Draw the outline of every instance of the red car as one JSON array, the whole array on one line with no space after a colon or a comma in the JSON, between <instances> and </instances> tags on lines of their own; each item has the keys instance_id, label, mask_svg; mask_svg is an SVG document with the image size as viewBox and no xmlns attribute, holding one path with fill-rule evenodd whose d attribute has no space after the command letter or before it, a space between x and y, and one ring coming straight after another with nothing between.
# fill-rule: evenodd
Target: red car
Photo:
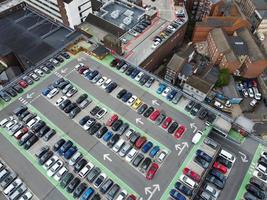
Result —
<instances>
[{"instance_id":1,"label":"red car","mask_svg":"<svg viewBox=\"0 0 267 200\"><path fill-rule=\"evenodd\" d=\"M112 126L113 123L118 120L118 115L114 114L106 123L107 126Z\"/></svg>"},{"instance_id":2,"label":"red car","mask_svg":"<svg viewBox=\"0 0 267 200\"><path fill-rule=\"evenodd\" d=\"M90 68L87 67L85 66L83 67L82 67L78 70L79 74L83 74L84 71Z\"/></svg>"},{"instance_id":3,"label":"red car","mask_svg":"<svg viewBox=\"0 0 267 200\"><path fill-rule=\"evenodd\" d=\"M147 140L146 137L142 136L143 137L139 137L135 143L135 147L138 149L140 149Z\"/></svg>"},{"instance_id":4,"label":"red car","mask_svg":"<svg viewBox=\"0 0 267 200\"><path fill-rule=\"evenodd\" d=\"M21 138L24 134L28 132L29 129L26 127L23 128L16 133L14 134L16 135L14 135L17 140L21 139Z\"/></svg>"},{"instance_id":5,"label":"red car","mask_svg":"<svg viewBox=\"0 0 267 200\"><path fill-rule=\"evenodd\" d=\"M136 200L137 199L135 195L132 194L128 196L126 200Z\"/></svg>"},{"instance_id":6,"label":"red car","mask_svg":"<svg viewBox=\"0 0 267 200\"><path fill-rule=\"evenodd\" d=\"M162 126L162 128L167 129L165 128L169 128L168 127L171 123L172 122L172 118L171 117L167 117L163 123Z\"/></svg>"},{"instance_id":7,"label":"red car","mask_svg":"<svg viewBox=\"0 0 267 200\"><path fill-rule=\"evenodd\" d=\"M152 180L156 173L159 167L158 164L154 163L152 163L152 164L148 171L146 175L146 179L148 180Z\"/></svg>"},{"instance_id":8,"label":"red car","mask_svg":"<svg viewBox=\"0 0 267 200\"><path fill-rule=\"evenodd\" d=\"M175 132L174 136L178 139L182 136L185 131L185 126L184 125L180 125L176 132Z\"/></svg>"},{"instance_id":9,"label":"red car","mask_svg":"<svg viewBox=\"0 0 267 200\"><path fill-rule=\"evenodd\" d=\"M21 80L17 83L23 88L25 88L29 85L25 82L27 81Z\"/></svg>"},{"instance_id":10,"label":"red car","mask_svg":"<svg viewBox=\"0 0 267 200\"><path fill-rule=\"evenodd\" d=\"M227 167L217 162L214 162L213 167L219 171L224 174L227 173Z\"/></svg>"},{"instance_id":11,"label":"red car","mask_svg":"<svg viewBox=\"0 0 267 200\"><path fill-rule=\"evenodd\" d=\"M183 173L185 175L189 177L194 180L194 181L199 182L201 179L200 175L199 175L195 172L191 170L188 168L184 168Z\"/></svg>"},{"instance_id":12,"label":"red car","mask_svg":"<svg viewBox=\"0 0 267 200\"><path fill-rule=\"evenodd\" d=\"M158 117L160 114L160 110L156 110L150 115L149 119L150 117L150 120L155 121Z\"/></svg>"}]
</instances>

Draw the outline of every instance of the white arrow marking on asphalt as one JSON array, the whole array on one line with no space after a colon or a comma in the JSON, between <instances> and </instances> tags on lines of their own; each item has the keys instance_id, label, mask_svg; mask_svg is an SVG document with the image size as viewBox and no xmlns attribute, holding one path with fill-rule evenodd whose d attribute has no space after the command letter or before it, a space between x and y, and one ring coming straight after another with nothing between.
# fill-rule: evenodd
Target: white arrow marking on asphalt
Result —
<instances>
[{"instance_id":1,"label":"white arrow marking on asphalt","mask_svg":"<svg viewBox=\"0 0 267 200\"><path fill-rule=\"evenodd\" d=\"M157 100L152 100L152 105L157 106L159 106L159 102L158 104Z\"/></svg>"},{"instance_id":2,"label":"white arrow marking on asphalt","mask_svg":"<svg viewBox=\"0 0 267 200\"><path fill-rule=\"evenodd\" d=\"M112 159L108 156L111 154L103 154L103 158L104 160L108 160L108 161L112 162Z\"/></svg>"},{"instance_id":3,"label":"white arrow marking on asphalt","mask_svg":"<svg viewBox=\"0 0 267 200\"><path fill-rule=\"evenodd\" d=\"M241 156L242 163L243 162L245 163L248 162L247 156L242 152L239 151L239 153Z\"/></svg>"},{"instance_id":4,"label":"white arrow marking on asphalt","mask_svg":"<svg viewBox=\"0 0 267 200\"><path fill-rule=\"evenodd\" d=\"M63 74L67 72L67 68L63 69L61 71L62 75Z\"/></svg>"},{"instance_id":5,"label":"white arrow marking on asphalt","mask_svg":"<svg viewBox=\"0 0 267 200\"><path fill-rule=\"evenodd\" d=\"M154 184L153 187L154 188L152 192L151 189L151 187L145 187L145 194L148 195L150 196L146 199L149 200L152 198L156 191L160 191L160 187L159 184Z\"/></svg>"},{"instance_id":6,"label":"white arrow marking on asphalt","mask_svg":"<svg viewBox=\"0 0 267 200\"><path fill-rule=\"evenodd\" d=\"M34 92L31 93L26 95L27 100L28 99L31 99L34 94Z\"/></svg>"},{"instance_id":7,"label":"white arrow marking on asphalt","mask_svg":"<svg viewBox=\"0 0 267 200\"><path fill-rule=\"evenodd\" d=\"M193 132L194 134L197 130L197 126L196 128L195 123L190 123L190 126L193 130L194 128Z\"/></svg>"},{"instance_id":8,"label":"white arrow marking on asphalt","mask_svg":"<svg viewBox=\"0 0 267 200\"><path fill-rule=\"evenodd\" d=\"M183 142L179 144L177 144L176 143L175 148L178 152L179 149L178 155L179 157L185 148L189 148L189 146L187 142Z\"/></svg>"},{"instance_id":9,"label":"white arrow marking on asphalt","mask_svg":"<svg viewBox=\"0 0 267 200\"><path fill-rule=\"evenodd\" d=\"M145 123L141 121L141 118L136 118L136 124L138 124L139 123L143 125Z\"/></svg>"}]
</instances>

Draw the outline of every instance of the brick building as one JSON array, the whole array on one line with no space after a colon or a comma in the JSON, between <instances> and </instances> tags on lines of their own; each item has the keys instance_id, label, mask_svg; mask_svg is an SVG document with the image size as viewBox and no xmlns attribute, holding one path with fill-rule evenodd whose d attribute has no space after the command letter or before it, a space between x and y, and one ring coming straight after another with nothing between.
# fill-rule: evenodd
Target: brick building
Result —
<instances>
[{"instance_id":1,"label":"brick building","mask_svg":"<svg viewBox=\"0 0 267 200\"><path fill-rule=\"evenodd\" d=\"M169 62L166 68L166 72L164 78L167 81L173 84L177 83L176 82L183 65L185 64L186 59L183 58L176 54L175 53Z\"/></svg>"},{"instance_id":2,"label":"brick building","mask_svg":"<svg viewBox=\"0 0 267 200\"><path fill-rule=\"evenodd\" d=\"M225 31L221 28L216 28L209 32L207 39L208 48L212 63L217 64L222 68L228 68L231 73L240 76L247 78L254 78L259 76L267 67L267 59L254 40L251 34L248 29L244 28L239 29L235 32L234 36L228 36Z\"/></svg>"}]
</instances>

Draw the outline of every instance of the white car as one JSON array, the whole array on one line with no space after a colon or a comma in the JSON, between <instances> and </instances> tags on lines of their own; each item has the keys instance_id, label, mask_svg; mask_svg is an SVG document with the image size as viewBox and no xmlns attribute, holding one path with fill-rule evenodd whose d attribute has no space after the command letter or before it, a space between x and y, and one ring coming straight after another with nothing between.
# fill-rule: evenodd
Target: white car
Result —
<instances>
[{"instance_id":1,"label":"white car","mask_svg":"<svg viewBox=\"0 0 267 200\"><path fill-rule=\"evenodd\" d=\"M43 71L39 69L35 69L34 72L40 76L41 76L41 77L45 75Z\"/></svg>"},{"instance_id":2,"label":"white car","mask_svg":"<svg viewBox=\"0 0 267 200\"><path fill-rule=\"evenodd\" d=\"M82 153L78 151L72 156L72 157L69 161L69 165L72 166L74 166L82 156Z\"/></svg>"},{"instance_id":3,"label":"white car","mask_svg":"<svg viewBox=\"0 0 267 200\"><path fill-rule=\"evenodd\" d=\"M15 120L11 120L13 121L9 121L6 125L6 129L9 130L16 124L19 123Z\"/></svg>"},{"instance_id":4,"label":"white car","mask_svg":"<svg viewBox=\"0 0 267 200\"><path fill-rule=\"evenodd\" d=\"M128 195L127 191L126 190L122 190L119 194L115 200L125 200L127 195Z\"/></svg>"},{"instance_id":5,"label":"white car","mask_svg":"<svg viewBox=\"0 0 267 200\"><path fill-rule=\"evenodd\" d=\"M11 120L8 118L3 119L0 123L1 128L2 127L6 124L7 124L8 120L9 121Z\"/></svg>"},{"instance_id":6,"label":"white car","mask_svg":"<svg viewBox=\"0 0 267 200\"><path fill-rule=\"evenodd\" d=\"M137 153L137 150L133 148L132 148L128 154L126 155L125 159L127 162L131 162Z\"/></svg>"},{"instance_id":7,"label":"white car","mask_svg":"<svg viewBox=\"0 0 267 200\"><path fill-rule=\"evenodd\" d=\"M103 108L96 114L96 118L99 119L100 119L107 113L107 109Z\"/></svg>"},{"instance_id":8,"label":"white car","mask_svg":"<svg viewBox=\"0 0 267 200\"><path fill-rule=\"evenodd\" d=\"M121 148L124 144L125 142L125 140L121 138L121 140L120 138L118 142L115 142L117 143L113 146L112 150L117 153Z\"/></svg>"},{"instance_id":9,"label":"white car","mask_svg":"<svg viewBox=\"0 0 267 200\"><path fill-rule=\"evenodd\" d=\"M261 157L265 158L267 161L267 152L262 151L264 152L261 153Z\"/></svg>"},{"instance_id":10,"label":"white car","mask_svg":"<svg viewBox=\"0 0 267 200\"><path fill-rule=\"evenodd\" d=\"M50 177L54 176L57 171L63 166L63 162L60 160L59 160L55 162L51 168L47 171L47 175Z\"/></svg>"},{"instance_id":11,"label":"white car","mask_svg":"<svg viewBox=\"0 0 267 200\"><path fill-rule=\"evenodd\" d=\"M254 99L250 102L250 106L254 107L257 103L257 101L258 100Z\"/></svg>"},{"instance_id":12,"label":"white car","mask_svg":"<svg viewBox=\"0 0 267 200\"><path fill-rule=\"evenodd\" d=\"M203 134L201 131L197 131L197 133L193 136L192 141L193 144L197 144L200 140Z\"/></svg>"},{"instance_id":13,"label":"white car","mask_svg":"<svg viewBox=\"0 0 267 200\"><path fill-rule=\"evenodd\" d=\"M65 100L68 98L66 96L62 96L56 101L55 105L58 106Z\"/></svg>"},{"instance_id":14,"label":"white car","mask_svg":"<svg viewBox=\"0 0 267 200\"><path fill-rule=\"evenodd\" d=\"M136 101L137 97L138 96L133 95L126 103L129 107L130 106Z\"/></svg>"},{"instance_id":15,"label":"white car","mask_svg":"<svg viewBox=\"0 0 267 200\"><path fill-rule=\"evenodd\" d=\"M85 63L80 63L78 64L74 67L76 70L78 70L85 65L83 64Z\"/></svg>"},{"instance_id":16,"label":"white car","mask_svg":"<svg viewBox=\"0 0 267 200\"><path fill-rule=\"evenodd\" d=\"M262 181L266 184L267 184L267 180L264 178L262 177L266 176L262 173L256 170L254 170L253 175L254 176L261 180Z\"/></svg>"},{"instance_id":17,"label":"white car","mask_svg":"<svg viewBox=\"0 0 267 200\"><path fill-rule=\"evenodd\" d=\"M175 31L175 28L172 26L170 25L166 28L173 32Z\"/></svg>"},{"instance_id":18,"label":"white car","mask_svg":"<svg viewBox=\"0 0 267 200\"><path fill-rule=\"evenodd\" d=\"M244 97L248 97L248 93L246 89L243 89L241 90Z\"/></svg>"},{"instance_id":19,"label":"white car","mask_svg":"<svg viewBox=\"0 0 267 200\"><path fill-rule=\"evenodd\" d=\"M51 58L49 61L56 65L60 64L59 63L59 61L55 60L57 59Z\"/></svg>"},{"instance_id":20,"label":"white car","mask_svg":"<svg viewBox=\"0 0 267 200\"><path fill-rule=\"evenodd\" d=\"M59 160L58 156L55 155L53 156L47 161L45 163L43 166L44 169L47 170L56 162Z\"/></svg>"},{"instance_id":21,"label":"white car","mask_svg":"<svg viewBox=\"0 0 267 200\"><path fill-rule=\"evenodd\" d=\"M63 166L56 174L54 177L54 178L56 181L60 181L60 180L68 171L68 169L67 168Z\"/></svg>"},{"instance_id":22,"label":"white car","mask_svg":"<svg viewBox=\"0 0 267 200\"><path fill-rule=\"evenodd\" d=\"M104 173L102 173L97 177L99 178L96 178L93 184L95 188L99 188L102 184L97 183L99 182L99 181L103 183L104 181L107 177L108 176Z\"/></svg>"},{"instance_id":23,"label":"white car","mask_svg":"<svg viewBox=\"0 0 267 200\"><path fill-rule=\"evenodd\" d=\"M153 45L152 44L152 49L153 49L157 48L160 44L160 42L159 41L155 41Z\"/></svg>"},{"instance_id":24,"label":"white car","mask_svg":"<svg viewBox=\"0 0 267 200\"><path fill-rule=\"evenodd\" d=\"M52 89L48 94L47 96L50 100L52 98L59 93L59 90L56 88Z\"/></svg>"},{"instance_id":25,"label":"white car","mask_svg":"<svg viewBox=\"0 0 267 200\"><path fill-rule=\"evenodd\" d=\"M97 86L101 86L107 79L107 77L103 77L99 79L96 84Z\"/></svg>"},{"instance_id":26,"label":"white car","mask_svg":"<svg viewBox=\"0 0 267 200\"><path fill-rule=\"evenodd\" d=\"M36 117L31 120L27 123L27 126L31 128L33 125L37 123L40 119L37 115Z\"/></svg>"},{"instance_id":27,"label":"white car","mask_svg":"<svg viewBox=\"0 0 267 200\"><path fill-rule=\"evenodd\" d=\"M72 97L76 92L77 94L78 89L77 91L77 88L74 87L70 89L66 94L67 97Z\"/></svg>"},{"instance_id":28,"label":"white car","mask_svg":"<svg viewBox=\"0 0 267 200\"><path fill-rule=\"evenodd\" d=\"M30 200L33 196L31 192L29 191L28 191L17 200Z\"/></svg>"},{"instance_id":29,"label":"white car","mask_svg":"<svg viewBox=\"0 0 267 200\"><path fill-rule=\"evenodd\" d=\"M101 86L102 89L107 89L105 88L109 86L108 85L113 81L111 79L107 79Z\"/></svg>"},{"instance_id":30,"label":"white car","mask_svg":"<svg viewBox=\"0 0 267 200\"><path fill-rule=\"evenodd\" d=\"M3 192L5 195L9 195L13 192L14 192L16 188L17 188L22 184L22 180L19 178L15 179Z\"/></svg>"},{"instance_id":31,"label":"white car","mask_svg":"<svg viewBox=\"0 0 267 200\"><path fill-rule=\"evenodd\" d=\"M254 97L254 93L252 88L249 88L248 90L248 94L250 98L253 98Z\"/></svg>"},{"instance_id":32,"label":"white car","mask_svg":"<svg viewBox=\"0 0 267 200\"><path fill-rule=\"evenodd\" d=\"M83 178L90 172L88 171L92 171L90 170L94 168L94 165L92 163L88 162L81 170L78 175L82 178Z\"/></svg>"},{"instance_id":33,"label":"white car","mask_svg":"<svg viewBox=\"0 0 267 200\"><path fill-rule=\"evenodd\" d=\"M256 170L257 170L265 175L267 175L267 168L264 166L260 164L258 164L256 168Z\"/></svg>"},{"instance_id":34,"label":"white car","mask_svg":"<svg viewBox=\"0 0 267 200\"><path fill-rule=\"evenodd\" d=\"M171 90L171 89L172 88L168 87L162 92L162 96L166 97Z\"/></svg>"},{"instance_id":35,"label":"white car","mask_svg":"<svg viewBox=\"0 0 267 200\"><path fill-rule=\"evenodd\" d=\"M144 74L143 72L139 72L137 76L135 78L136 81L140 81L140 80Z\"/></svg>"},{"instance_id":36,"label":"white car","mask_svg":"<svg viewBox=\"0 0 267 200\"><path fill-rule=\"evenodd\" d=\"M162 150L159 154L157 158L158 162L161 163L162 163L165 158L167 157L168 153L164 150Z\"/></svg>"},{"instance_id":37,"label":"white car","mask_svg":"<svg viewBox=\"0 0 267 200\"><path fill-rule=\"evenodd\" d=\"M92 70L86 69L83 73L83 75L86 75L87 73L91 71Z\"/></svg>"}]
</instances>

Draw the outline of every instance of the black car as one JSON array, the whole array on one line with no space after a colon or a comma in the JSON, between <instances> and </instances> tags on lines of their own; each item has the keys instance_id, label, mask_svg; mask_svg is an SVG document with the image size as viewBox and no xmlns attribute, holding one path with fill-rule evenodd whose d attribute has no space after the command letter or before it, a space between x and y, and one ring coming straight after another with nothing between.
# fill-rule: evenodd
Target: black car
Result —
<instances>
[{"instance_id":1,"label":"black car","mask_svg":"<svg viewBox=\"0 0 267 200\"><path fill-rule=\"evenodd\" d=\"M129 76L130 76L133 71L134 71L135 67L130 66L126 71L125 74Z\"/></svg>"},{"instance_id":2,"label":"black car","mask_svg":"<svg viewBox=\"0 0 267 200\"><path fill-rule=\"evenodd\" d=\"M123 121L119 119L113 123L112 126L112 130L114 131L118 131L118 130L121 126L123 123Z\"/></svg>"},{"instance_id":3,"label":"black car","mask_svg":"<svg viewBox=\"0 0 267 200\"><path fill-rule=\"evenodd\" d=\"M35 153L35 155L38 159L42 157L45 153L49 151L49 146L47 145L42 147L41 147L37 153Z\"/></svg>"},{"instance_id":4,"label":"black car","mask_svg":"<svg viewBox=\"0 0 267 200\"><path fill-rule=\"evenodd\" d=\"M13 89L18 93L22 93L23 91L22 87L20 85L16 84L13 86Z\"/></svg>"},{"instance_id":5,"label":"black car","mask_svg":"<svg viewBox=\"0 0 267 200\"><path fill-rule=\"evenodd\" d=\"M81 108L77 107L76 107L69 113L70 120L71 119L73 119L79 112L80 114Z\"/></svg>"},{"instance_id":6,"label":"black car","mask_svg":"<svg viewBox=\"0 0 267 200\"><path fill-rule=\"evenodd\" d=\"M36 133L41 130L45 125L46 127L46 123L44 121L40 120L37 122L37 123L32 126L31 130L35 133Z\"/></svg>"},{"instance_id":7,"label":"black car","mask_svg":"<svg viewBox=\"0 0 267 200\"><path fill-rule=\"evenodd\" d=\"M148 105L147 104L143 104L138 108L137 113L140 114L140 115L144 113L144 112L148 107Z\"/></svg>"},{"instance_id":8,"label":"black car","mask_svg":"<svg viewBox=\"0 0 267 200\"><path fill-rule=\"evenodd\" d=\"M44 135L43 140L47 142L48 141L56 134L56 131L53 129L51 129Z\"/></svg>"},{"instance_id":9,"label":"black car","mask_svg":"<svg viewBox=\"0 0 267 200\"><path fill-rule=\"evenodd\" d=\"M29 85L31 85L35 82L28 76L25 76L21 79L23 80Z\"/></svg>"},{"instance_id":10,"label":"black car","mask_svg":"<svg viewBox=\"0 0 267 200\"><path fill-rule=\"evenodd\" d=\"M266 167L267 167L267 161L264 157L260 157L258 160L258 163Z\"/></svg>"},{"instance_id":11,"label":"black car","mask_svg":"<svg viewBox=\"0 0 267 200\"><path fill-rule=\"evenodd\" d=\"M146 157L142 163L140 167L140 169L146 171L150 165L152 161L149 157Z\"/></svg>"},{"instance_id":12,"label":"black car","mask_svg":"<svg viewBox=\"0 0 267 200\"><path fill-rule=\"evenodd\" d=\"M53 152L51 151L46 151L48 152L44 153L45 154L41 156L38 161L40 165L43 165L49 158L53 156Z\"/></svg>"},{"instance_id":13,"label":"black car","mask_svg":"<svg viewBox=\"0 0 267 200\"><path fill-rule=\"evenodd\" d=\"M78 107L76 103L70 103L64 110L65 113L69 113L77 107Z\"/></svg>"},{"instance_id":14,"label":"black car","mask_svg":"<svg viewBox=\"0 0 267 200\"><path fill-rule=\"evenodd\" d=\"M12 98L13 97L17 96L17 92L12 88L11 87L7 89L4 91L8 93L8 96L9 94Z\"/></svg>"},{"instance_id":15,"label":"black car","mask_svg":"<svg viewBox=\"0 0 267 200\"><path fill-rule=\"evenodd\" d=\"M228 168L231 168L232 167L232 163L231 162L227 160L222 157L219 156L217 160L218 162L224 165Z\"/></svg>"},{"instance_id":16,"label":"black car","mask_svg":"<svg viewBox=\"0 0 267 200\"><path fill-rule=\"evenodd\" d=\"M140 163L141 163L144 158L144 155L141 153L140 153L134 158L136 159L134 159L132 164L134 165L132 166L138 167Z\"/></svg>"},{"instance_id":17,"label":"black car","mask_svg":"<svg viewBox=\"0 0 267 200\"><path fill-rule=\"evenodd\" d=\"M87 98L89 96L87 94L83 94L81 95L76 99L76 103L79 104Z\"/></svg>"},{"instance_id":18,"label":"black car","mask_svg":"<svg viewBox=\"0 0 267 200\"><path fill-rule=\"evenodd\" d=\"M209 174L208 174L206 178L207 181L214 184L216 187L222 190L224 188L225 182L223 182L217 179L213 176Z\"/></svg>"},{"instance_id":19,"label":"black car","mask_svg":"<svg viewBox=\"0 0 267 200\"><path fill-rule=\"evenodd\" d=\"M24 137L25 135L20 139L18 143L20 145L18 146L23 146L34 134L34 133L30 131L28 132L26 137Z\"/></svg>"},{"instance_id":20,"label":"black car","mask_svg":"<svg viewBox=\"0 0 267 200\"><path fill-rule=\"evenodd\" d=\"M113 136L109 141L107 144L108 147L111 148L115 145L116 142L120 139L120 135L118 134L117 134L113 135Z\"/></svg>"},{"instance_id":21,"label":"black car","mask_svg":"<svg viewBox=\"0 0 267 200\"><path fill-rule=\"evenodd\" d=\"M86 123L90 118L91 117L87 115L85 116L84 117L80 119L79 124L82 126L86 124Z\"/></svg>"},{"instance_id":22,"label":"black car","mask_svg":"<svg viewBox=\"0 0 267 200\"><path fill-rule=\"evenodd\" d=\"M150 76L145 74L146 75L143 75L139 82L141 86L142 84L142 86L149 80Z\"/></svg>"},{"instance_id":23,"label":"black car","mask_svg":"<svg viewBox=\"0 0 267 200\"><path fill-rule=\"evenodd\" d=\"M63 81L60 83L59 82L58 88L62 90L63 89L68 85L71 83L67 80L65 80Z\"/></svg>"},{"instance_id":24,"label":"black car","mask_svg":"<svg viewBox=\"0 0 267 200\"><path fill-rule=\"evenodd\" d=\"M152 106L150 107L144 112L143 116L147 118L151 115L154 110L154 108Z\"/></svg>"},{"instance_id":25,"label":"black car","mask_svg":"<svg viewBox=\"0 0 267 200\"><path fill-rule=\"evenodd\" d=\"M208 110L204 108L202 108L198 113L198 115L199 119L203 120L207 117L208 113Z\"/></svg>"},{"instance_id":26,"label":"black car","mask_svg":"<svg viewBox=\"0 0 267 200\"><path fill-rule=\"evenodd\" d=\"M23 118L22 121L27 124L27 123L37 116L38 115L34 113L32 114L31 112L30 114Z\"/></svg>"},{"instance_id":27,"label":"black car","mask_svg":"<svg viewBox=\"0 0 267 200\"><path fill-rule=\"evenodd\" d=\"M102 126L100 122L99 124L98 122L94 124L88 131L88 132L90 135L94 135L101 127Z\"/></svg>"},{"instance_id":28,"label":"black car","mask_svg":"<svg viewBox=\"0 0 267 200\"><path fill-rule=\"evenodd\" d=\"M247 184L246 186L246 190L254 195L258 198L263 200L264 198L265 200L265 196L264 192L263 192L258 188L254 185L250 184Z\"/></svg>"},{"instance_id":29,"label":"black car","mask_svg":"<svg viewBox=\"0 0 267 200\"><path fill-rule=\"evenodd\" d=\"M21 120L25 117L31 113L28 111L26 111L22 113L19 117L20 121Z\"/></svg>"},{"instance_id":30,"label":"black car","mask_svg":"<svg viewBox=\"0 0 267 200\"><path fill-rule=\"evenodd\" d=\"M73 143L73 142L69 140L67 141L60 147L58 151L59 155L62 155L60 156L64 155L65 151L66 153L68 149L72 147Z\"/></svg>"},{"instance_id":31,"label":"black car","mask_svg":"<svg viewBox=\"0 0 267 200\"><path fill-rule=\"evenodd\" d=\"M79 198L83 193L87 187L87 184L83 182L84 183L82 183L77 187L76 188L73 193L73 197L75 198Z\"/></svg>"},{"instance_id":32,"label":"black car","mask_svg":"<svg viewBox=\"0 0 267 200\"><path fill-rule=\"evenodd\" d=\"M205 169L207 169L209 165L209 163L201 157L199 156L195 156L194 161Z\"/></svg>"},{"instance_id":33,"label":"black car","mask_svg":"<svg viewBox=\"0 0 267 200\"><path fill-rule=\"evenodd\" d=\"M118 131L118 132L121 136L129 127L129 124L127 123L123 123L125 124L121 125Z\"/></svg>"},{"instance_id":34,"label":"black car","mask_svg":"<svg viewBox=\"0 0 267 200\"><path fill-rule=\"evenodd\" d=\"M98 106L95 106L90 112L91 115L94 116L102 109Z\"/></svg>"},{"instance_id":35,"label":"black car","mask_svg":"<svg viewBox=\"0 0 267 200\"><path fill-rule=\"evenodd\" d=\"M94 186L98 187L97 188L104 182L105 178L105 177L101 175L100 174L94 182Z\"/></svg>"},{"instance_id":36,"label":"black car","mask_svg":"<svg viewBox=\"0 0 267 200\"><path fill-rule=\"evenodd\" d=\"M71 104L71 101L69 99L65 99L59 106L60 109L63 110L70 104Z\"/></svg>"},{"instance_id":37,"label":"black car","mask_svg":"<svg viewBox=\"0 0 267 200\"><path fill-rule=\"evenodd\" d=\"M69 59L70 57L70 55L66 52L62 52L60 55L66 59Z\"/></svg>"},{"instance_id":38,"label":"black car","mask_svg":"<svg viewBox=\"0 0 267 200\"><path fill-rule=\"evenodd\" d=\"M109 84L105 89L105 90L107 93L111 93L117 86L117 83L115 82L113 82Z\"/></svg>"},{"instance_id":39,"label":"black car","mask_svg":"<svg viewBox=\"0 0 267 200\"><path fill-rule=\"evenodd\" d=\"M61 78L57 79L57 80L53 82L53 86L56 88L58 88L58 87L60 83L65 81L64 78Z\"/></svg>"},{"instance_id":40,"label":"black car","mask_svg":"<svg viewBox=\"0 0 267 200\"><path fill-rule=\"evenodd\" d=\"M39 137L43 137L50 129L51 128L46 125L44 126L35 134Z\"/></svg>"},{"instance_id":41,"label":"black car","mask_svg":"<svg viewBox=\"0 0 267 200\"><path fill-rule=\"evenodd\" d=\"M137 132L133 132L130 137L130 143L133 144L135 143L140 136L141 135Z\"/></svg>"},{"instance_id":42,"label":"black car","mask_svg":"<svg viewBox=\"0 0 267 200\"><path fill-rule=\"evenodd\" d=\"M127 91L126 89L122 89L117 95L116 97L119 99L121 99L123 95L124 95L128 92Z\"/></svg>"},{"instance_id":43,"label":"black car","mask_svg":"<svg viewBox=\"0 0 267 200\"><path fill-rule=\"evenodd\" d=\"M201 109L201 105L199 104L195 104L191 110L190 113L191 115L196 116L200 109Z\"/></svg>"},{"instance_id":44,"label":"black car","mask_svg":"<svg viewBox=\"0 0 267 200\"><path fill-rule=\"evenodd\" d=\"M17 107L14 111L13 109L13 114L17 116L18 117L24 112L28 109L28 107L23 105L24 106L21 106Z\"/></svg>"},{"instance_id":45,"label":"black car","mask_svg":"<svg viewBox=\"0 0 267 200\"><path fill-rule=\"evenodd\" d=\"M180 182L176 182L175 184L175 188L179 191L186 195L187 196L192 196L193 193L191 188L190 188L184 184L183 184Z\"/></svg>"},{"instance_id":46,"label":"black car","mask_svg":"<svg viewBox=\"0 0 267 200\"><path fill-rule=\"evenodd\" d=\"M117 63L116 68L118 70L120 70L124 64L125 64L127 63L123 60L121 60Z\"/></svg>"},{"instance_id":47,"label":"black car","mask_svg":"<svg viewBox=\"0 0 267 200\"><path fill-rule=\"evenodd\" d=\"M128 92L127 93L123 95L121 99L123 102L127 102L132 96L132 93Z\"/></svg>"},{"instance_id":48,"label":"black car","mask_svg":"<svg viewBox=\"0 0 267 200\"><path fill-rule=\"evenodd\" d=\"M96 178L101 172L101 171L98 167L94 167L88 174L87 177L87 181L88 179L89 183L93 183L93 182Z\"/></svg>"},{"instance_id":49,"label":"black car","mask_svg":"<svg viewBox=\"0 0 267 200\"><path fill-rule=\"evenodd\" d=\"M101 200L101 198L99 194L97 193L96 193L91 200Z\"/></svg>"},{"instance_id":50,"label":"black car","mask_svg":"<svg viewBox=\"0 0 267 200\"><path fill-rule=\"evenodd\" d=\"M108 130L109 129L105 126L104 126L97 132L96 136L97 138L101 138Z\"/></svg>"},{"instance_id":51,"label":"black car","mask_svg":"<svg viewBox=\"0 0 267 200\"><path fill-rule=\"evenodd\" d=\"M100 191L103 195L104 194L110 189L114 182L110 179L107 179L100 188Z\"/></svg>"},{"instance_id":52,"label":"black car","mask_svg":"<svg viewBox=\"0 0 267 200\"><path fill-rule=\"evenodd\" d=\"M188 112L192 109L195 104L195 102L193 101L191 101L186 105L185 110Z\"/></svg>"},{"instance_id":53,"label":"black car","mask_svg":"<svg viewBox=\"0 0 267 200\"><path fill-rule=\"evenodd\" d=\"M251 177L249 182L253 185L254 185L258 188L263 191L265 191L267 188L264 182L259 179L255 177Z\"/></svg>"},{"instance_id":54,"label":"black car","mask_svg":"<svg viewBox=\"0 0 267 200\"><path fill-rule=\"evenodd\" d=\"M53 150L56 151L58 151L61 147L66 141L62 138L63 139L58 140L53 146Z\"/></svg>"},{"instance_id":55,"label":"black car","mask_svg":"<svg viewBox=\"0 0 267 200\"><path fill-rule=\"evenodd\" d=\"M63 63L64 61L64 59L59 55L58 54L55 58L58 62Z\"/></svg>"},{"instance_id":56,"label":"black car","mask_svg":"<svg viewBox=\"0 0 267 200\"><path fill-rule=\"evenodd\" d=\"M113 200L117 194L119 192L120 188L118 184L114 184L111 188L107 193L106 195L108 200Z\"/></svg>"},{"instance_id":57,"label":"black car","mask_svg":"<svg viewBox=\"0 0 267 200\"><path fill-rule=\"evenodd\" d=\"M78 161L74 166L74 172L77 173L87 164L87 161L84 159L82 159Z\"/></svg>"},{"instance_id":58,"label":"black car","mask_svg":"<svg viewBox=\"0 0 267 200\"><path fill-rule=\"evenodd\" d=\"M61 179L60 184L61 187L64 188L69 184L74 177L74 175L70 172L69 172Z\"/></svg>"},{"instance_id":59,"label":"black car","mask_svg":"<svg viewBox=\"0 0 267 200\"><path fill-rule=\"evenodd\" d=\"M68 193L72 193L79 184L80 184L81 180L77 177L73 179L69 184L66 189Z\"/></svg>"},{"instance_id":60,"label":"black car","mask_svg":"<svg viewBox=\"0 0 267 200\"><path fill-rule=\"evenodd\" d=\"M26 149L26 150L30 149L30 147L38 141L38 137L35 135L33 135L24 145L24 149Z\"/></svg>"},{"instance_id":61,"label":"black car","mask_svg":"<svg viewBox=\"0 0 267 200\"><path fill-rule=\"evenodd\" d=\"M176 129L178 128L179 124L177 122L173 122L170 126L167 131L169 132L167 133L173 134Z\"/></svg>"}]
</instances>

